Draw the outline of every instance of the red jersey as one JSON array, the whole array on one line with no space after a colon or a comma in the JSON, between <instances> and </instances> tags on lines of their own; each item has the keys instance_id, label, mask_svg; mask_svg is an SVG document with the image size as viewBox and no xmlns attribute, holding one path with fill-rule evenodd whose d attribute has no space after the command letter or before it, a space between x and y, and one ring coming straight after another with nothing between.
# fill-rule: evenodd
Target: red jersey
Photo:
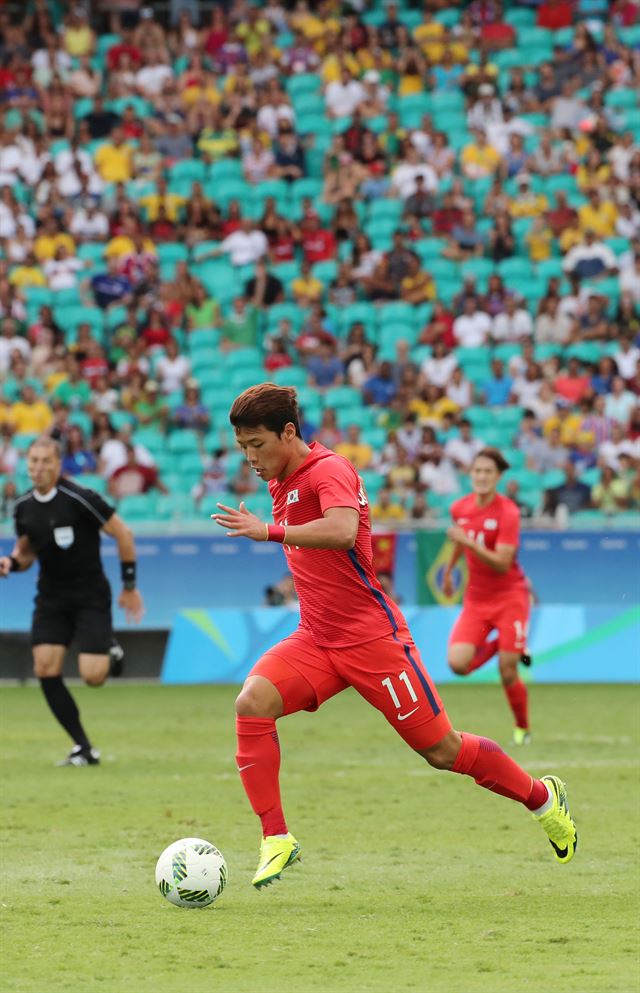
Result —
<instances>
[{"instance_id":1,"label":"red jersey","mask_svg":"<svg viewBox=\"0 0 640 993\"><path fill-rule=\"evenodd\" d=\"M345 458L315 442L310 445L311 452L303 464L282 482L269 481L269 490L273 500L273 519L278 524L287 526L302 525L323 517L326 510L337 507L351 507L360 514L355 548L348 550L314 549L283 545L300 603L301 627L309 632L318 646L336 648L362 644L383 637L406 624L397 606L385 594L377 579L373 566L371 536L368 502L362 483L353 465Z\"/></svg>"},{"instance_id":2,"label":"red jersey","mask_svg":"<svg viewBox=\"0 0 640 993\"><path fill-rule=\"evenodd\" d=\"M454 502L450 509L452 518L469 536L489 550L495 550L497 545L509 545L519 548L520 512L513 501L499 494L487 506L477 506L475 494L471 494ZM527 590L526 576L515 558L507 573L500 573L481 561L471 550L464 548L469 575L465 598L476 601L494 600L496 595L519 593Z\"/></svg>"}]
</instances>

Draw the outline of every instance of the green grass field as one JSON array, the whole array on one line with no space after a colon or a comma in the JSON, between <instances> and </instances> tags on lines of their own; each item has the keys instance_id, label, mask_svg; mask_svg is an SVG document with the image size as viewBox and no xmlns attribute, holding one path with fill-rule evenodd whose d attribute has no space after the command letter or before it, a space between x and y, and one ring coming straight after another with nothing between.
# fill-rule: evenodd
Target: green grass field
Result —
<instances>
[{"instance_id":1,"label":"green grass field","mask_svg":"<svg viewBox=\"0 0 640 993\"><path fill-rule=\"evenodd\" d=\"M487 793L460 776L435 772L412 754L380 717L350 691L331 701L317 715L302 714L279 723L283 754L283 793L290 826L302 844L304 861L263 893L251 888L260 835L235 771L231 687L109 686L99 691L76 687L85 722L104 754L101 768L52 768L68 747L35 687L0 689L2 721L2 993L177 993L350 993L524 991L632 991L638 988L637 901L638 788L637 767L638 702L633 688L607 686L533 687L536 738L521 756L534 775L554 770L566 779L581 842L571 865L555 864L546 838L522 807ZM183 912L162 899L154 884L155 859L168 843L187 835L208 838L223 850L231 872L228 887L215 908ZM500 689L494 686L444 686L444 698L455 725L509 741L509 720Z\"/></svg>"}]
</instances>

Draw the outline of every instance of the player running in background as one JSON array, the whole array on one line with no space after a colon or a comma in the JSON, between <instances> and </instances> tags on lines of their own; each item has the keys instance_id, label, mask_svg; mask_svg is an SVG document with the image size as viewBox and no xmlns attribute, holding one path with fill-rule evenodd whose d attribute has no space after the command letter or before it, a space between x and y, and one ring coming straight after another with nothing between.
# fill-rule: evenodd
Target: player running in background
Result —
<instances>
[{"instance_id":1,"label":"player running in background","mask_svg":"<svg viewBox=\"0 0 640 993\"><path fill-rule=\"evenodd\" d=\"M314 711L325 701L351 685L384 716L408 744L434 767L473 777L478 785L524 804L544 828L559 862L571 860L578 838L568 809L565 785L555 775L534 779L491 740L453 729L436 689L424 667L402 613L377 582L373 568L368 501L353 464L315 442L308 446L301 438L295 389L266 383L244 391L233 404L229 415L239 444L255 473L269 484L275 524L268 525L241 505L238 510L221 504L213 518L231 536L282 543L300 602L301 622L297 630L266 653L252 669L236 702L237 766L252 809L261 819L263 835L259 864L252 883L257 889L271 882L300 857L300 847L287 826L281 804L279 784L280 750L275 720L301 710Z\"/></svg>"},{"instance_id":2,"label":"player running in background","mask_svg":"<svg viewBox=\"0 0 640 993\"><path fill-rule=\"evenodd\" d=\"M462 555L466 557L469 577L461 613L450 635L448 653L449 666L459 675L468 675L486 663L498 650L500 676L515 722L513 737L515 745L530 742L527 687L518 675L518 663L530 664L530 658L525 652L529 621L531 594L527 579L517 560L519 540L520 514L514 502L498 493L496 488L503 472L510 466L498 449L486 448L477 453L471 465L472 493L454 502L450 511L455 525L448 530L448 537L456 544L443 578L443 590L446 596L453 595L453 568ZM489 635L496 628L497 638L489 639Z\"/></svg>"},{"instance_id":3,"label":"player running in background","mask_svg":"<svg viewBox=\"0 0 640 993\"><path fill-rule=\"evenodd\" d=\"M117 602L130 620L139 621L143 613L143 601L136 587L136 555L133 535L109 504L97 493L61 476L60 447L54 439L44 437L33 441L28 451L28 469L33 488L17 500L14 513L17 539L11 555L0 557L0 577L28 569L37 558L40 568L31 633L35 673L53 715L74 742L74 747L61 765L82 766L99 764L99 754L92 745L81 723L78 708L62 678L64 657L74 634L78 640L80 676L91 686L101 685L108 676L112 638L111 591L100 559L100 532L109 533L117 542L124 588Z\"/></svg>"}]
</instances>

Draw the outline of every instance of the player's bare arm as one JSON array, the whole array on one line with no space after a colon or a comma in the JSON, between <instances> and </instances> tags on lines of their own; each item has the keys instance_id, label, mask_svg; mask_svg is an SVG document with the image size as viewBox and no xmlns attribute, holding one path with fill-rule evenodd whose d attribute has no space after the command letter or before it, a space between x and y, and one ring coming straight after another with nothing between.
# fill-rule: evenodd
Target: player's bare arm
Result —
<instances>
[{"instance_id":1,"label":"player's bare arm","mask_svg":"<svg viewBox=\"0 0 640 993\"><path fill-rule=\"evenodd\" d=\"M117 514L113 514L101 530L116 540L121 565L123 584L123 589L118 599L118 604L124 611L128 621L139 623L144 614L144 603L141 595L136 585L136 556L135 541L132 531Z\"/></svg>"},{"instance_id":2,"label":"player's bare arm","mask_svg":"<svg viewBox=\"0 0 640 993\"><path fill-rule=\"evenodd\" d=\"M354 548L359 524L359 512L351 507L334 507L326 510L323 517L302 525L286 526L284 543L293 546L318 549L347 550ZM256 541L269 541L269 525L252 513L241 503L237 509L218 503L221 512L211 515L213 520L219 525L227 529L227 535L231 537L246 537Z\"/></svg>"},{"instance_id":3,"label":"player's bare arm","mask_svg":"<svg viewBox=\"0 0 640 993\"><path fill-rule=\"evenodd\" d=\"M453 570L463 553L463 545L455 541L451 557L444 571L442 586L443 590L445 596L450 597L453 595L454 591L452 576Z\"/></svg>"},{"instance_id":4,"label":"player's bare arm","mask_svg":"<svg viewBox=\"0 0 640 993\"><path fill-rule=\"evenodd\" d=\"M24 535L18 538L10 555L0 557L0 578L6 578L10 572L18 572L28 570L36 558L36 554L31 548L28 537Z\"/></svg>"},{"instance_id":5,"label":"player's bare arm","mask_svg":"<svg viewBox=\"0 0 640 993\"><path fill-rule=\"evenodd\" d=\"M498 544L494 550L488 549L465 533L460 526L454 525L447 530L447 536L459 546L468 549L484 563L499 573L507 573L513 563L517 549L514 545Z\"/></svg>"}]
</instances>

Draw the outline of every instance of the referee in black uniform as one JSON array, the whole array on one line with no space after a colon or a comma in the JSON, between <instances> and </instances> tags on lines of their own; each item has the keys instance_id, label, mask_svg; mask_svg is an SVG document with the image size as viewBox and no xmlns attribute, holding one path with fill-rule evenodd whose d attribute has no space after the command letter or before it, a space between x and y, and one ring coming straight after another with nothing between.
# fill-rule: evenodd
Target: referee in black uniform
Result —
<instances>
[{"instance_id":1,"label":"referee in black uniform","mask_svg":"<svg viewBox=\"0 0 640 993\"><path fill-rule=\"evenodd\" d=\"M136 555L133 535L111 506L97 493L61 476L61 456L58 442L43 436L31 443L27 458L28 470L33 489L17 500L14 513L17 539L11 555L0 557L0 577L7 577L11 572L27 570L38 558L40 569L31 633L35 672L52 713L75 743L63 765L83 766L99 764L99 753L93 747L81 723L78 708L63 680L62 673L66 650L75 634L79 647L79 671L86 684L97 686L104 682L109 672L109 654L112 637L111 592L100 558L100 532L109 533L117 542L124 588L118 601L130 621L140 621L144 610L142 598L136 586Z\"/></svg>"}]
</instances>

